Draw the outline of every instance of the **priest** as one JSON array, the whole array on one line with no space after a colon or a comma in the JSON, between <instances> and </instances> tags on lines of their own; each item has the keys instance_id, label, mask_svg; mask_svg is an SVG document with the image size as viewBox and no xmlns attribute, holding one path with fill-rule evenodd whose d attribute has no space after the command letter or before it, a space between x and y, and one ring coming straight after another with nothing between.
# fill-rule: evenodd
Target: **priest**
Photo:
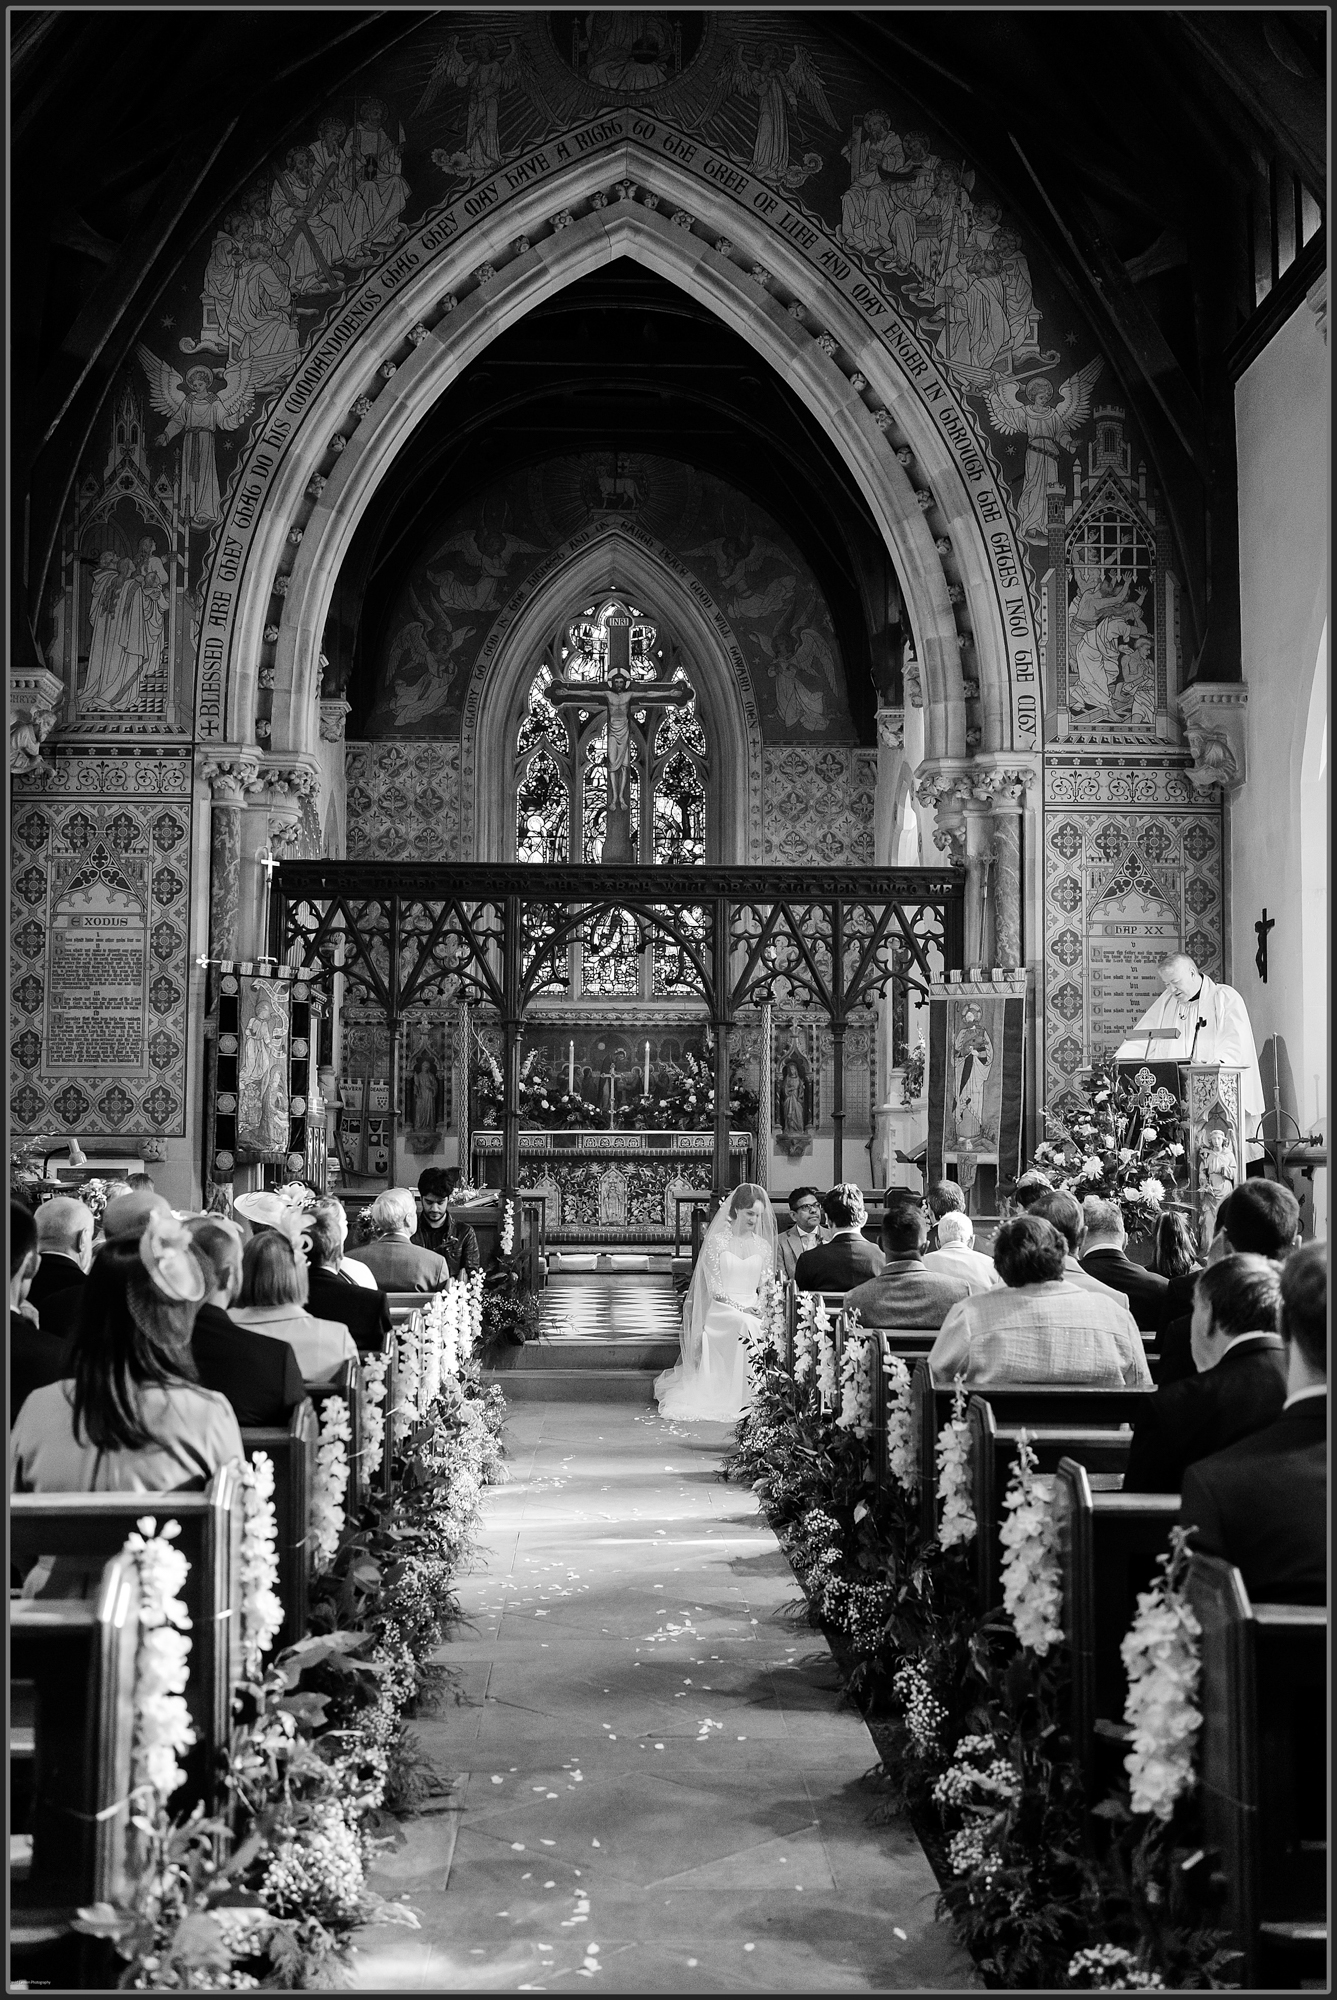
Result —
<instances>
[{"instance_id":1,"label":"priest","mask_svg":"<svg viewBox=\"0 0 1337 2000\"><path fill-rule=\"evenodd\" d=\"M1202 974L1187 953L1168 955L1157 968L1166 992L1148 1009L1115 1053L1115 1061L1167 1061L1215 1063L1242 1069L1242 1112L1246 1139L1253 1140L1265 1108L1254 1038L1245 1003L1237 991Z\"/></svg>"}]
</instances>

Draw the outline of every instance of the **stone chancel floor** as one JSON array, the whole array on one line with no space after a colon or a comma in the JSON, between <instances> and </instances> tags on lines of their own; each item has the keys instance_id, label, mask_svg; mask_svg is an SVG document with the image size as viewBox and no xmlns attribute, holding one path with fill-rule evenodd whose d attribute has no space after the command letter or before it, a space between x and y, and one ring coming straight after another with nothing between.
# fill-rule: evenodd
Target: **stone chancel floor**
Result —
<instances>
[{"instance_id":1,"label":"stone chancel floor","mask_svg":"<svg viewBox=\"0 0 1337 2000\"><path fill-rule=\"evenodd\" d=\"M407 1840L372 1878L382 1894L406 1895L422 1914L422 1929L365 1932L359 1985L419 1990L553 1991L596 1980L612 1992L869 1991L973 1988L972 1966L934 1917L934 1876L908 1825L870 1826L876 1795L858 1782L877 1756L858 1714L841 1704L835 1666L822 1638L788 1615L799 1588L751 1493L718 1480L727 1426L670 1424L633 1404L533 1402L513 1406L508 1432L511 1482L488 1495L482 1566L463 1586L467 1623L440 1656L457 1673L460 1702L415 1725L431 1760L456 1777L457 1814L426 1814L406 1824Z\"/></svg>"}]
</instances>

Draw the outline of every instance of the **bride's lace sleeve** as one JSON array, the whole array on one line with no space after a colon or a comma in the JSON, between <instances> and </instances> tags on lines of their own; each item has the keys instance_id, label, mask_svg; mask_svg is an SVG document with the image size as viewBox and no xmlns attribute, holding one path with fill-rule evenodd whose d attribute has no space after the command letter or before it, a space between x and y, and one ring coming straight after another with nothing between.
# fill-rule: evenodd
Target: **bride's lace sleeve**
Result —
<instances>
[{"instance_id":1,"label":"bride's lace sleeve","mask_svg":"<svg viewBox=\"0 0 1337 2000\"><path fill-rule=\"evenodd\" d=\"M720 1285L723 1248L723 1242L718 1238L706 1241L700 1254L702 1285L708 1299L713 1298Z\"/></svg>"}]
</instances>

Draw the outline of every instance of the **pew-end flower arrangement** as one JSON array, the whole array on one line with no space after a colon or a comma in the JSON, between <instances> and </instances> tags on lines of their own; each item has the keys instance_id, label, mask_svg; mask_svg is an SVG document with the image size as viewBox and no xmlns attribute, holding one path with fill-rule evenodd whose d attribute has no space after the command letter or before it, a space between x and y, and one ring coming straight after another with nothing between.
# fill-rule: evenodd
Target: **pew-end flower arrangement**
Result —
<instances>
[{"instance_id":1,"label":"pew-end flower arrangement","mask_svg":"<svg viewBox=\"0 0 1337 2000\"><path fill-rule=\"evenodd\" d=\"M1164 1207L1182 1202L1186 1173L1184 1134L1179 1108L1164 1089L1141 1096L1134 1082L1108 1061L1095 1064L1077 1083L1064 1117L1044 1114L1054 1136L1040 1143L1026 1170L1082 1201L1088 1194L1119 1203L1130 1241L1148 1237Z\"/></svg>"},{"instance_id":2,"label":"pew-end flower arrangement","mask_svg":"<svg viewBox=\"0 0 1337 2000\"><path fill-rule=\"evenodd\" d=\"M457 1612L453 1582L473 1556L484 1486L501 1476L505 1404L495 1387L484 1390L475 1351L476 1298L466 1278L405 1323L400 1413L380 1434L394 1464L389 1494L370 1495L355 1519L346 1519L347 1439L330 1397L321 1436L327 1470L313 1497L313 1525L327 1559L313 1580L307 1636L265 1664L279 1624L272 1468L260 1454L243 1479L241 1634L246 1678L237 1690L226 1780L235 1810L226 1817L171 1820L170 1799L182 1780L180 1760L193 1740L184 1700L190 1640L181 1595L186 1569L168 1526L155 1537L147 1520L129 1545L139 1567L142 1604L135 1752L139 1797L133 1894L125 1907L98 1906L81 1912L80 1929L111 1941L126 1967L120 1983L138 1990L223 1991L344 1986L355 1969L358 1933L367 1925L419 1923L409 1904L377 1895L368 1882L395 1812L413 1806L432 1788L408 1721L443 1679L432 1660Z\"/></svg>"}]
</instances>

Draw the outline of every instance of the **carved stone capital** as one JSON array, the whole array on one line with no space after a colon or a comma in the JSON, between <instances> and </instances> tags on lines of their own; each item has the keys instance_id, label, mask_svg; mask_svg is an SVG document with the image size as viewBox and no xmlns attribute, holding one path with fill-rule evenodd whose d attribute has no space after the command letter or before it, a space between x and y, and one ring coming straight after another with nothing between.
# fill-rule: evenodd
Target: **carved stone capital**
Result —
<instances>
[{"instance_id":1,"label":"carved stone capital","mask_svg":"<svg viewBox=\"0 0 1337 2000\"><path fill-rule=\"evenodd\" d=\"M905 730L904 707L879 705L876 716L878 744L891 748L903 748Z\"/></svg>"},{"instance_id":2,"label":"carved stone capital","mask_svg":"<svg viewBox=\"0 0 1337 2000\"><path fill-rule=\"evenodd\" d=\"M263 781L277 796L294 800L320 794L321 776L319 765L314 758L295 758L278 755L272 761L266 760L263 767Z\"/></svg>"},{"instance_id":3,"label":"carved stone capital","mask_svg":"<svg viewBox=\"0 0 1337 2000\"><path fill-rule=\"evenodd\" d=\"M922 710L923 704L922 682L920 668L917 657L907 651L903 661L902 672L903 684L906 702L912 707Z\"/></svg>"},{"instance_id":4,"label":"carved stone capital","mask_svg":"<svg viewBox=\"0 0 1337 2000\"><path fill-rule=\"evenodd\" d=\"M1205 792L1219 786L1226 795L1232 795L1242 787L1246 779L1245 717L1248 695L1245 683L1196 683L1184 690L1177 699L1193 760L1186 774L1195 791Z\"/></svg>"},{"instance_id":5,"label":"carved stone capital","mask_svg":"<svg viewBox=\"0 0 1337 2000\"><path fill-rule=\"evenodd\" d=\"M64 695L64 681L45 668L37 667L25 670L10 670L10 770L16 776L26 775L43 765L42 748L56 721L57 712Z\"/></svg>"},{"instance_id":6,"label":"carved stone capital","mask_svg":"<svg viewBox=\"0 0 1337 2000\"><path fill-rule=\"evenodd\" d=\"M319 725L321 740L335 742L344 740L347 715L351 712L351 705L344 697L321 698L319 705Z\"/></svg>"},{"instance_id":7,"label":"carved stone capital","mask_svg":"<svg viewBox=\"0 0 1337 2000\"><path fill-rule=\"evenodd\" d=\"M214 804L220 806L241 806L249 796L265 788L260 775L260 761L254 753L239 751L216 753L198 765L199 776L208 783Z\"/></svg>"}]
</instances>

